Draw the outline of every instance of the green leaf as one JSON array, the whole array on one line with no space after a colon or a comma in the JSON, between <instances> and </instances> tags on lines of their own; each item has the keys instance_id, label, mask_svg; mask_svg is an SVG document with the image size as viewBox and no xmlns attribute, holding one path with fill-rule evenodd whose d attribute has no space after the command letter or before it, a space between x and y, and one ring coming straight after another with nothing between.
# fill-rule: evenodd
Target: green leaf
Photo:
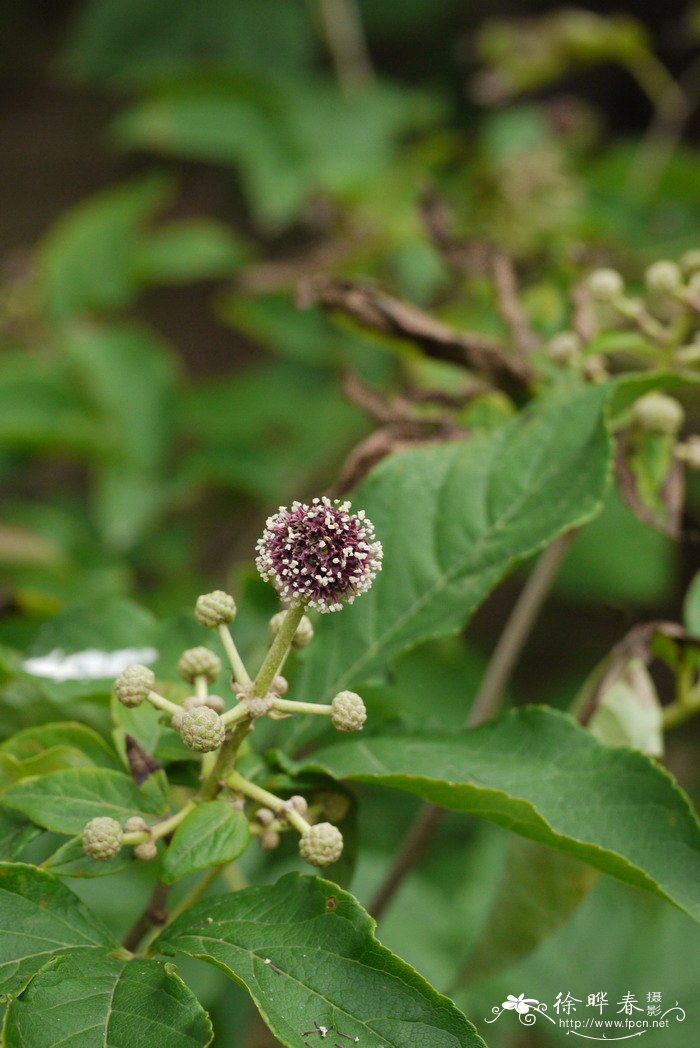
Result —
<instances>
[{"instance_id":1,"label":"green leaf","mask_svg":"<svg viewBox=\"0 0 700 1048\"><path fill-rule=\"evenodd\" d=\"M317 642L310 648L302 670L300 691L324 702L338 691L379 674L397 654L427 639L456 632L513 564L542 547L562 531L585 522L599 511L608 476L610 448L603 417L606 389L598 388L545 398L543 403L490 435L447 444L427 446L397 454L383 461L353 495L353 505L365 509L385 547L385 563L370 592L343 611L342 629L333 628L326 615L317 624Z\"/></svg>"},{"instance_id":2,"label":"green leaf","mask_svg":"<svg viewBox=\"0 0 700 1048\"><path fill-rule=\"evenodd\" d=\"M0 860L5 861L14 860L19 856L26 845L39 834L40 830L22 816L15 812L0 810Z\"/></svg>"},{"instance_id":3,"label":"green leaf","mask_svg":"<svg viewBox=\"0 0 700 1048\"><path fill-rule=\"evenodd\" d=\"M149 175L129 183L111 188L83 202L62 216L41 247L39 257L41 289L47 311L53 319L59 319L86 309L110 309L127 305L134 293L133 254L139 242L142 226L157 211L164 207L172 193L171 181L160 176Z\"/></svg>"},{"instance_id":4,"label":"green leaf","mask_svg":"<svg viewBox=\"0 0 700 1048\"><path fill-rule=\"evenodd\" d=\"M213 1032L210 1020L193 994L176 974L172 965L140 958L125 960L100 952L91 955L88 965L82 956L57 957L43 968L8 1008L4 1028L4 1048L53 1048L68 1044L73 1048L101 1048L120 1045L136 1048L204 1048L212 1042Z\"/></svg>"},{"instance_id":5,"label":"green leaf","mask_svg":"<svg viewBox=\"0 0 700 1048\"><path fill-rule=\"evenodd\" d=\"M33 780L23 781L10 788L2 800L10 808L21 812L38 825L57 832L71 835L81 833L87 822L98 816L109 816L123 823L132 815L161 816L163 813L158 792L139 787L125 774L107 769L83 768L55 772Z\"/></svg>"},{"instance_id":6,"label":"green leaf","mask_svg":"<svg viewBox=\"0 0 700 1048\"><path fill-rule=\"evenodd\" d=\"M172 883L201 869L226 863L238 857L247 847L249 840L248 821L243 812L237 811L226 801L215 800L197 806L178 827L164 857L161 877L167 883Z\"/></svg>"},{"instance_id":7,"label":"green leaf","mask_svg":"<svg viewBox=\"0 0 700 1048\"><path fill-rule=\"evenodd\" d=\"M92 878L112 875L128 868L138 861L134 858L132 848L122 848L118 855L111 859L103 861L96 861L85 854L82 843L82 837L78 836L66 842L41 863L41 867L60 877L69 877Z\"/></svg>"},{"instance_id":8,"label":"green leaf","mask_svg":"<svg viewBox=\"0 0 700 1048\"><path fill-rule=\"evenodd\" d=\"M80 950L80 960L84 967L90 963L85 957L94 958L96 948L112 948L116 945L110 933L96 916L54 877L30 865L3 863L0 868L0 993L15 994L38 969L56 953L65 954Z\"/></svg>"},{"instance_id":9,"label":"green leaf","mask_svg":"<svg viewBox=\"0 0 700 1048\"><path fill-rule=\"evenodd\" d=\"M635 751L604 746L567 716L548 708L531 707L513 711L478 728L451 735L429 734L353 740L320 750L298 766L303 769L318 770L340 779L370 782L400 789L442 806L484 817L521 835L559 849L615 877L658 894L700 920L700 826L689 801L671 777L646 756Z\"/></svg>"},{"instance_id":10,"label":"green leaf","mask_svg":"<svg viewBox=\"0 0 700 1048\"><path fill-rule=\"evenodd\" d=\"M120 770L123 766L113 749L92 729L78 722L65 721L61 722L45 724L20 731L0 745L0 753L8 753L23 762L58 746L71 747L81 752L93 765Z\"/></svg>"},{"instance_id":11,"label":"green leaf","mask_svg":"<svg viewBox=\"0 0 700 1048\"><path fill-rule=\"evenodd\" d=\"M231 274L246 260L246 253L237 238L222 224L210 220L190 219L161 227L144 240L135 259L135 265L138 276L144 283L181 283L191 280L207 279Z\"/></svg>"},{"instance_id":12,"label":"green leaf","mask_svg":"<svg viewBox=\"0 0 700 1048\"><path fill-rule=\"evenodd\" d=\"M470 983L507 967L533 951L538 945L557 931L584 899L597 879L597 873L588 866L569 856L526 839L511 837L506 854L499 886L484 926L460 973L459 982Z\"/></svg>"},{"instance_id":13,"label":"green leaf","mask_svg":"<svg viewBox=\"0 0 700 1048\"><path fill-rule=\"evenodd\" d=\"M352 896L328 881L289 873L275 885L213 897L187 911L158 937L152 949L185 953L217 965L246 987L274 1035L285 1045L296 1048L303 1043L303 1034L317 1023L374 1046L380 1043L389 1048L483 1048L483 1043L465 1017L418 974L373 938L374 923Z\"/></svg>"}]
</instances>

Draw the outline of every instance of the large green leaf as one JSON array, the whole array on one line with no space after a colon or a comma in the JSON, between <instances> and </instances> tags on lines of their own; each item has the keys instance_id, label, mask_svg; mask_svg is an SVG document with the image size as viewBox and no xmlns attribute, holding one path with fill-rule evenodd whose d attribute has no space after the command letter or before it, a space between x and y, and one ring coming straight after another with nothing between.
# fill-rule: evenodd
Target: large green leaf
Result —
<instances>
[{"instance_id":1,"label":"large green leaf","mask_svg":"<svg viewBox=\"0 0 700 1048\"><path fill-rule=\"evenodd\" d=\"M139 788L127 774L101 768L80 768L55 772L30 780L24 780L11 787L4 796L3 803L13 810L19 811L37 824L53 831L72 835L80 833L88 821L97 816L109 816L123 823L132 815L162 815L162 798L157 790L149 786L149 781Z\"/></svg>"},{"instance_id":2,"label":"large green leaf","mask_svg":"<svg viewBox=\"0 0 700 1048\"><path fill-rule=\"evenodd\" d=\"M82 956L71 955L56 958L47 964L9 1006L3 1031L5 1048L54 1048L68 1044L73 1048L102 1048L121 1045L131 1048L204 1048L211 1043L213 1031L208 1017L195 997L176 974L172 965L145 959L119 959L102 952L92 953L88 964Z\"/></svg>"},{"instance_id":3,"label":"large green leaf","mask_svg":"<svg viewBox=\"0 0 700 1048\"><path fill-rule=\"evenodd\" d=\"M353 496L354 505L367 511L385 548L385 563L370 592L342 612L342 629L327 616L318 623L317 642L310 647L301 675L301 690L320 701L381 671L394 656L424 640L457 631L514 562L534 552L568 528L584 523L599 511L608 475L610 449L603 416L607 391L601 387L547 397L538 407L490 435L453 443L423 447L389 457L374 470Z\"/></svg>"},{"instance_id":4,"label":"large green leaf","mask_svg":"<svg viewBox=\"0 0 700 1048\"><path fill-rule=\"evenodd\" d=\"M243 812L235 810L228 802L215 800L197 806L178 827L164 857L162 873L162 878L166 883L170 883L206 867L224 864L238 857L245 849L249 840L248 822Z\"/></svg>"},{"instance_id":5,"label":"large green leaf","mask_svg":"<svg viewBox=\"0 0 700 1048\"><path fill-rule=\"evenodd\" d=\"M373 922L354 898L328 881L289 873L275 885L212 897L183 914L154 942L153 950L182 952L216 964L247 988L268 1025L281 1043L296 1048L303 1044L305 1031L314 1031L314 1023L327 1028L331 1037L338 1030L365 1045L402 1048L483 1048L483 1043L465 1017L417 973L374 939Z\"/></svg>"},{"instance_id":6,"label":"large green leaf","mask_svg":"<svg viewBox=\"0 0 700 1048\"><path fill-rule=\"evenodd\" d=\"M97 916L92 913L56 878L29 865L0 863L0 993L13 994L56 953L66 954L80 950L82 966L89 967L91 961L85 961L86 954L93 960L97 948L113 948L116 944Z\"/></svg>"},{"instance_id":7,"label":"large green leaf","mask_svg":"<svg viewBox=\"0 0 700 1048\"><path fill-rule=\"evenodd\" d=\"M0 810L0 860L5 861L16 859L21 853L24 847L35 837L40 833L39 829L18 813L10 811Z\"/></svg>"},{"instance_id":8,"label":"large green leaf","mask_svg":"<svg viewBox=\"0 0 700 1048\"><path fill-rule=\"evenodd\" d=\"M445 807L479 815L524 836L562 850L619 879L654 892L700 920L700 826L688 799L669 775L645 755L631 750L605 747L565 714L546 708L531 707L513 711L482 726L458 734L380 737L343 742L315 753L299 767L322 771L337 778L370 782L401 789Z\"/></svg>"},{"instance_id":9,"label":"large green leaf","mask_svg":"<svg viewBox=\"0 0 700 1048\"><path fill-rule=\"evenodd\" d=\"M46 724L26 729L17 733L0 745L0 752L9 754L21 761L27 761L57 747L69 747L79 750L87 760L97 766L118 769L122 767L117 755L97 733L81 723L68 721Z\"/></svg>"}]
</instances>

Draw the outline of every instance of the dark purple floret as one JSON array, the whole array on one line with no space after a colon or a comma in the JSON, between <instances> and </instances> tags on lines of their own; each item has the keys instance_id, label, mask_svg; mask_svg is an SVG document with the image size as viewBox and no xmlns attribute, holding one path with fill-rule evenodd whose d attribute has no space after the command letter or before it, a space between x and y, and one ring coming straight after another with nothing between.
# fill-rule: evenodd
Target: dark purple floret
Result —
<instances>
[{"instance_id":1,"label":"dark purple floret","mask_svg":"<svg viewBox=\"0 0 700 1048\"><path fill-rule=\"evenodd\" d=\"M343 602L352 603L356 596L367 591L381 567L382 544L375 539L373 526L362 511L355 514L349 512L351 503L334 501L324 497L314 499L310 505L294 502L290 508L283 507L267 520L265 532L257 544L257 566L261 576L275 586L284 602L289 605L304 603L322 612L339 611Z\"/></svg>"}]
</instances>

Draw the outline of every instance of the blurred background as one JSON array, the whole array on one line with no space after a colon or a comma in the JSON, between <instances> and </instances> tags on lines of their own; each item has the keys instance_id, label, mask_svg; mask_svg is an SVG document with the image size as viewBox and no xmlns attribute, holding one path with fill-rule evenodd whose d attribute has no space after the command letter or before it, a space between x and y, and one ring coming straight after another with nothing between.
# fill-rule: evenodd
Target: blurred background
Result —
<instances>
[{"instance_id":1,"label":"blurred background","mask_svg":"<svg viewBox=\"0 0 700 1048\"><path fill-rule=\"evenodd\" d=\"M502 325L478 260L486 243L512 257L522 277L525 306L543 340L566 326L566 286L595 265L613 265L638 282L648 263L700 247L700 4L596 3L576 10L559 4L449 0L161 0L25 0L0 9L0 487L0 638L4 736L28 724L65 715L65 693L14 679L15 653L47 650L55 621L145 622L139 615L178 616L208 587L229 587L248 601L241 645L250 649L275 604L250 571L253 546L267 512L282 502L337 488L357 447L381 425L370 391L436 388L458 394L465 375L329 313L313 302L315 276L362 277L460 327L500 335ZM568 706L595 665L635 622L661 617L681 620L684 592L699 567L700 488L691 482L681 543L645 526L612 494L602 516L578 537L513 683L512 700ZM528 939L514 912L504 913L498 957L483 947L453 992L475 1022L508 992L549 999L568 990L662 990L690 1011L700 1003L692 966L700 941L684 917L630 889L603 880L557 933L520 960L508 937ZM408 882L381 926L383 938L444 990L478 941L507 847L501 831L450 818L431 859ZM518 574L494 593L463 637L432 644L402 659L393 678L367 694L374 717L429 725L438 714L425 700L438 688L445 704L439 719L457 727L523 577ZM408 798L391 798L395 840L386 831L387 801L365 804L360 836L366 851L352 888L366 902L415 806ZM194 976L223 1031L216 1045L251 1047L265 1041L236 992L207 973ZM698 791L697 740L687 728L673 735L667 761L688 790ZM564 1032L478 1026L491 1045L517 1048L563 1043ZM500 393L472 401L460 423L498 426L516 407ZM107 731L106 711L82 693L70 712ZM688 1048L688 1026L651 1040L667 1048ZM684 398L690 433L700 427L700 404ZM101 882L76 886L87 897L107 903ZM424 928L405 917L425 913Z\"/></svg>"}]
</instances>

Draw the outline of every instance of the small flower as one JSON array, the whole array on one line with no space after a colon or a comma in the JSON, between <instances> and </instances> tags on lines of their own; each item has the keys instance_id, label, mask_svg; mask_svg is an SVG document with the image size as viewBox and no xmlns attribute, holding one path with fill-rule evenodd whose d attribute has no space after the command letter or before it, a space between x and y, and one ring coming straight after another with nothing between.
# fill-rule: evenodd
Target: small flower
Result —
<instances>
[{"instance_id":1,"label":"small flower","mask_svg":"<svg viewBox=\"0 0 700 1048\"><path fill-rule=\"evenodd\" d=\"M287 605L307 604L322 612L340 611L343 603L352 603L356 597L368 590L381 567L382 545L375 539L373 526L362 511L355 514L349 513L350 502L333 501L324 497L314 499L310 505L294 502L290 508L280 507L279 512L267 519L265 532L257 544L257 567L262 577L273 584Z\"/></svg>"},{"instance_id":2,"label":"small flower","mask_svg":"<svg viewBox=\"0 0 700 1048\"><path fill-rule=\"evenodd\" d=\"M538 1000L526 998L524 994L516 996L508 994L506 1000L502 1004L502 1008L506 1010L514 1010L520 1014L527 1014L531 1006L539 1004Z\"/></svg>"}]
</instances>

